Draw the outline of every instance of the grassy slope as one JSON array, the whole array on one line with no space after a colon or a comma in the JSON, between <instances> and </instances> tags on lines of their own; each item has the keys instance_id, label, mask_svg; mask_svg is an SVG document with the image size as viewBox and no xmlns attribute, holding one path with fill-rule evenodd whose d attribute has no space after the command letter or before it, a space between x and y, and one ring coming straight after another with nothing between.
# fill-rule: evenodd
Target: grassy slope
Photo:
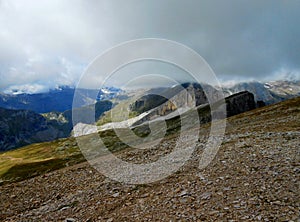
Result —
<instances>
[{"instance_id":1,"label":"grassy slope","mask_svg":"<svg viewBox=\"0 0 300 222\"><path fill-rule=\"evenodd\" d=\"M64 167L73 164L84 161L84 159L79 150L75 141L73 137L68 139L61 139L56 141L50 142L33 144L22 148L2 153L0 153L0 179L4 181L17 181L34 176L39 175L46 172Z\"/></svg>"},{"instance_id":2,"label":"grassy slope","mask_svg":"<svg viewBox=\"0 0 300 222\"><path fill-rule=\"evenodd\" d=\"M1 180L5 182L18 181L70 165L76 164L85 160L80 151L76 143L74 138L70 138L66 139L61 139L56 141L43 143L33 144L16 150L0 153L0 184ZM275 113L280 113L280 115L298 115L300 111L299 105L300 103L300 97L254 110L232 117L233 119L244 118L251 119L255 116L258 121L263 122L265 118L274 118ZM100 132L100 136L103 138L104 142L109 149L114 152L128 147L120 141L112 130L108 130L106 131ZM180 126L180 119L176 118L168 122L167 123L169 130L169 134L176 132ZM148 129L144 129L145 125L140 128L133 129L135 133L140 136L146 136ZM294 130L300 127L297 124L289 127ZM294 109L292 113L289 112L290 109ZM206 127L203 124L202 127Z\"/></svg>"},{"instance_id":3,"label":"grassy slope","mask_svg":"<svg viewBox=\"0 0 300 222\"><path fill-rule=\"evenodd\" d=\"M112 109L103 113L103 114L97 122L98 127L107 123L115 122L119 122L127 119L129 117L124 114L128 114L130 119L131 118L134 117L138 115L138 113L130 111L130 112L127 110L130 104L132 104L134 100L134 98L132 98L122 101L117 101L114 103L115 105ZM112 121L112 112L114 116L114 121Z\"/></svg>"}]
</instances>

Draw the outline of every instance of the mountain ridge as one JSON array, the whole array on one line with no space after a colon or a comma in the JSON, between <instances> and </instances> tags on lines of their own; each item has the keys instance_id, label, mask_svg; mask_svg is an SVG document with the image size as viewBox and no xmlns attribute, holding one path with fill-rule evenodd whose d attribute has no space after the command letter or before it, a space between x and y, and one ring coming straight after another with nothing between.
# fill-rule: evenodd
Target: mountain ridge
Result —
<instances>
[{"instance_id":1,"label":"mountain ridge","mask_svg":"<svg viewBox=\"0 0 300 222\"><path fill-rule=\"evenodd\" d=\"M11 176L20 176L21 169L28 170L31 178L23 181L6 183L0 186L0 208L3 209L0 220L9 221L23 221L29 218L35 221L44 220L57 221L66 219L82 221L133 221L137 220L146 221L168 221L172 220L209 221L235 220L240 221L299 221L299 148L299 111L300 97L289 100L233 116L227 119L227 128L222 145L215 157L207 168L199 170L199 161L203 153L209 134L210 124L205 124L200 127L199 141L191 159L175 173L160 181L149 184L135 185L120 183L106 177L94 169L86 162L70 166L68 165L74 149L79 149L74 141L70 140L59 141L55 144L39 144L39 152L32 154L31 159L19 160L19 152L26 152L37 148L33 145L23 149L0 154L0 161L15 166L6 172ZM125 161L154 161L162 155L172 152L177 140L176 134L166 137L156 149L133 149L122 150L113 154ZM37 155L45 154L57 149L61 153L64 162L59 164L63 169L48 171L40 168L46 164L44 161L36 162ZM28 161L35 162L34 169L42 171L32 171L32 165ZM106 131L107 142L113 139ZM65 155L69 149L71 153L68 159ZM61 144L65 144L65 148L61 150ZM47 167L54 167L53 164Z\"/></svg>"},{"instance_id":2,"label":"mountain ridge","mask_svg":"<svg viewBox=\"0 0 300 222\"><path fill-rule=\"evenodd\" d=\"M69 87L62 87L64 88L51 90L48 92L33 94L28 94L24 93L15 95L9 94L0 93L0 107L8 109L20 110L31 110L37 113L62 112L69 110L73 108L77 108L91 104L95 103L97 101L110 100L118 96L123 90L117 88L111 87L105 87L99 90L85 89L77 89ZM75 92L76 89L77 97L78 101L76 103L77 107L73 107L73 99Z\"/></svg>"},{"instance_id":3,"label":"mountain ridge","mask_svg":"<svg viewBox=\"0 0 300 222\"><path fill-rule=\"evenodd\" d=\"M39 114L33 111L29 110L12 110L8 109L0 108L0 151L3 151L13 149L34 143L50 141L60 138L69 137L72 131L73 127L72 114L72 110L68 110L64 112L52 112L44 114ZM83 116L87 109L95 109L95 118L98 119L103 113L111 108L113 104L109 101L98 101L93 105L79 108L75 109L77 113L79 113Z\"/></svg>"}]
</instances>

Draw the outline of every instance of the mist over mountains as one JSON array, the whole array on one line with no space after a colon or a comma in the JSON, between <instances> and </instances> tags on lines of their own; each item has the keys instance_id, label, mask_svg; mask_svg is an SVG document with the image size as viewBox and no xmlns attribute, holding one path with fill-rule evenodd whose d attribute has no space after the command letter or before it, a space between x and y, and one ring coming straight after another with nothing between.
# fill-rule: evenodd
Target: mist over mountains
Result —
<instances>
[{"instance_id":1,"label":"mist over mountains","mask_svg":"<svg viewBox=\"0 0 300 222\"><path fill-rule=\"evenodd\" d=\"M0 93L0 107L8 109L14 109L16 110L21 109L30 110L38 113L59 112L63 112L72 109L73 99L75 89L67 86L65 86L57 89L51 90L49 92L33 94L28 94L24 93L18 94L8 94ZM78 100L76 104L76 108L88 105L93 104L97 101L109 100L119 95L121 91L120 89L112 87L105 87L100 90L84 89L77 89L76 88L79 101Z\"/></svg>"},{"instance_id":2,"label":"mist over mountains","mask_svg":"<svg viewBox=\"0 0 300 222\"><path fill-rule=\"evenodd\" d=\"M255 100L258 101L263 101L267 104L271 104L282 101L298 96L300 96L300 82L299 80L289 81L285 80L281 80L279 81L275 81L265 82L265 83L253 81L254 82L248 82L238 83L230 87L223 87L224 93L227 95L233 94L242 91L248 91L254 94Z\"/></svg>"}]
</instances>

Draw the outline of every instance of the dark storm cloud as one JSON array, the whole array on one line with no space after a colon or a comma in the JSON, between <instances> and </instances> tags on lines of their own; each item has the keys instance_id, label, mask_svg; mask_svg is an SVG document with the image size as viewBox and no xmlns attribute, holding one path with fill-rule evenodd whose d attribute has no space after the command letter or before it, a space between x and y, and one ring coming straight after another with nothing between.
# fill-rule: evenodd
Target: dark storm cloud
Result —
<instances>
[{"instance_id":1,"label":"dark storm cloud","mask_svg":"<svg viewBox=\"0 0 300 222\"><path fill-rule=\"evenodd\" d=\"M196 0L181 1L169 0L129 0L125 1L117 0L108 1L84 0L53 0L43 1L1 0L0 5L0 90L30 86L33 92L35 85L38 90L63 84L76 84L82 71L93 58L107 49L121 42L137 38L164 38L180 42L192 48L207 60L220 79L231 80L237 80L252 79L261 80L284 77L290 75L299 78L300 62L300 28L298 24L299 19L300 1L294 0L271 0L267 1L249 0L231 0L227 1L217 0L202 1Z\"/></svg>"}]
</instances>

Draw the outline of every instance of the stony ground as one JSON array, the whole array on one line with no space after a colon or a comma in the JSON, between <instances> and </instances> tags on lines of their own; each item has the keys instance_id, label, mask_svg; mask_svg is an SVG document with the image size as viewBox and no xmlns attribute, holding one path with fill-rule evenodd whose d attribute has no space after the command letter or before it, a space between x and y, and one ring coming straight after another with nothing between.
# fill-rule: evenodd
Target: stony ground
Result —
<instances>
[{"instance_id":1,"label":"stony ground","mask_svg":"<svg viewBox=\"0 0 300 222\"><path fill-rule=\"evenodd\" d=\"M207 168L203 170L198 170L199 156L203 149L202 139L198 142L196 151L190 161L176 173L165 179L151 184L137 185L128 185L113 181L100 174L85 162L83 163L20 182L2 185L0 189L0 221L153 221L295 221L300 222L300 104L300 98L260 109L230 118L227 124L227 129L224 141L217 155ZM169 152L174 146L177 135L167 138L156 151L145 151L147 158L154 159L160 154ZM138 159L143 158L143 153L125 150L119 153L119 157L130 159L136 153ZM201 138L207 134L207 130L204 126L201 130Z\"/></svg>"}]
</instances>

